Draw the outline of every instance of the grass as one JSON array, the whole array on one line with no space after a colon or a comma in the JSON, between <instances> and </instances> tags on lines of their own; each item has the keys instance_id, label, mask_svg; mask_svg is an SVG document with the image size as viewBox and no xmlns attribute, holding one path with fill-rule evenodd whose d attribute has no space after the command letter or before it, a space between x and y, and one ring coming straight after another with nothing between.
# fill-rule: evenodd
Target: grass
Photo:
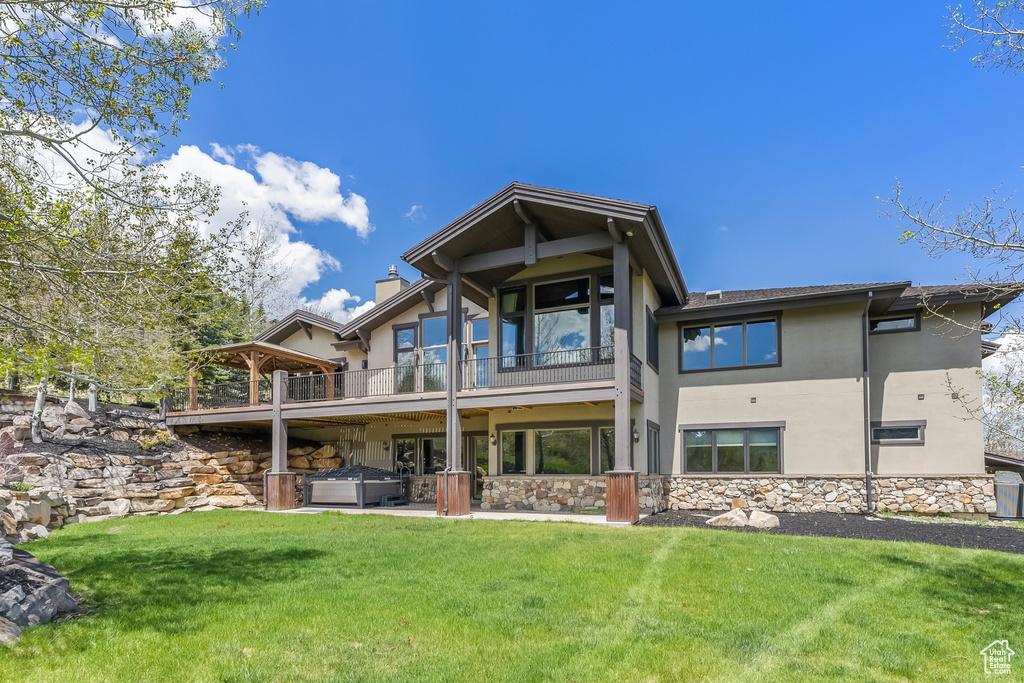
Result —
<instances>
[{"instance_id":1,"label":"grass","mask_svg":"<svg viewBox=\"0 0 1024 683\"><path fill-rule=\"evenodd\" d=\"M0 679L23 681L640 681L677 680L738 681L984 680L979 651L998 637L1020 652L1024 642L1024 556L912 544L748 534L685 528L608 528L569 523L459 521L358 515L274 515L257 512L224 511L74 525L26 548L64 572L85 600L85 616L31 629L12 648L0 648Z\"/></svg>"}]
</instances>

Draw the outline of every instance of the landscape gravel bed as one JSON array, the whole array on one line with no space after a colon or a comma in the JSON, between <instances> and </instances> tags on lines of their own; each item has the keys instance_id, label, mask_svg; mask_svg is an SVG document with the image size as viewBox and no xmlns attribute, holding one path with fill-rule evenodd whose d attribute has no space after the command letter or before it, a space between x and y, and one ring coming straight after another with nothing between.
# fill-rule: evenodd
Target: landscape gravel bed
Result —
<instances>
[{"instance_id":1,"label":"landscape gravel bed","mask_svg":"<svg viewBox=\"0 0 1024 683\"><path fill-rule=\"evenodd\" d=\"M982 524L951 519L946 521L917 521L890 517L813 513L779 513L780 527L769 529L759 529L751 527L709 527L705 521L720 513L701 511L667 511L644 518L638 524L642 526L677 527L682 526L719 529L731 531L892 541L904 541L935 544L959 548L985 549L1020 554L1024 554L1024 532L1014 527L1001 524Z\"/></svg>"}]
</instances>

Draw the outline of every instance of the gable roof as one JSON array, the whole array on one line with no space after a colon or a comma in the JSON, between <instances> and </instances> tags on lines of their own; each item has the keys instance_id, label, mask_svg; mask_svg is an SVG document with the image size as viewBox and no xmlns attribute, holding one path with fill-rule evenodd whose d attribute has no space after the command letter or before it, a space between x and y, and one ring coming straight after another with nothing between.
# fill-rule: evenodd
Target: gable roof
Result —
<instances>
[{"instance_id":1,"label":"gable roof","mask_svg":"<svg viewBox=\"0 0 1024 683\"><path fill-rule=\"evenodd\" d=\"M428 299L432 300L433 296L446 287L445 283L422 278L398 293L353 319L340 328L336 335L339 341L334 347L339 350L353 344L358 338L365 346L365 341L360 339L358 332L363 332L367 341L372 330Z\"/></svg>"},{"instance_id":2,"label":"gable roof","mask_svg":"<svg viewBox=\"0 0 1024 683\"><path fill-rule=\"evenodd\" d=\"M305 330L309 334L309 328L314 326L325 329L335 334L341 329L341 325L333 320L301 309L297 309L275 322L269 328L256 337L254 341L278 344L300 330Z\"/></svg>"},{"instance_id":3,"label":"gable roof","mask_svg":"<svg viewBox=\"0 0 1024 683\"><path fill-rule=\"evenodd\" d=\"M687 289L660 215L655 206L514 182L404 253L402 259L429 277L445 277L447 271L436 262L435 252L453 260L477 254L524 248L526 219L538 226L540 242L609 232L609 219L613 220L623 234L632 233L629 239L631 251L641 266L645 268L663 301L671 304L685 302ZM524 269L525 264L512 264L471 273L471 279L488 290Z\"/></svg>"}]
</instances>

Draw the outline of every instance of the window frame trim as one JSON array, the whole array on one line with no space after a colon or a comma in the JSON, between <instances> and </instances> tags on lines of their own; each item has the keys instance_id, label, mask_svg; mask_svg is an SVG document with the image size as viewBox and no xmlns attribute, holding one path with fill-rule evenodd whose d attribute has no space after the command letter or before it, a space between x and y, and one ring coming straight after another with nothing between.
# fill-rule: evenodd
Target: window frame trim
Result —
<instances>
[{"instance_id":1,"label":"window frame trim","mask_svg":"<svg viewBox=\"0 0 1024 683\"><path fill-rule=\"evenodd\" d=\"M600 472L600 453L599 430L603 428L614 428L614 420L610 419L584 420L569 421L506 423L496 424L493 429L497 436L499 474L491 475L497 477L593 477L606 476ZM536 448L530 443L535 439L535 431L561 430L565 429L591 429L591 474L536 474ZM526 473L504 474L501 470L502 459L501 445L503 432L534 432L527 436L526 468Z\"/></svg>"},{"instance_id":2,"label":"window frame trim","mask_svg":"<svg viewBox=\"0 0 1024 683\"><path fill-rule=\"evenodd\" d=\"M920 310L909 311L909 314L891 314L869 317L868 325L869 331L869 335L879 335L903 333L920 331L922 329L921 312ZM876 330L871 329L872 323L893 320L903 319L912 317L915 322L915 327L898 329Z\"/></svg>"},{"instance_id":3,"label":"window frame trim","mask_svg":"<svg viewBox=\"0 0 1024 683\"><path fill-rule=\"evenodd\" d=\"M646 321L645 330L646 352L646 363L656 374L660 374L660 352L658 328L658 324L653 312L649 306L645 306L645 313ZM654 346L656 358L655 363L651 363L651 356L652 340ZM653 339L652 336L652 328L653 330Z\"/></svg>"},{"instance_id":4,"label":"window frame trim","mask_svg":"<svg viewBox=\"0 0 1024 683\"><path fill-rule=\"evenodd\" d=\"M699 476L746 476L779 475L785 474L784 445L785 421L765 421L763 422L716 423L706 423L684 424L678 426L681 469L681 474ZM776 429L778 433L778 472L753 472L749 470L749 431L759 429ZM744 460L745 468L744 472L717 472L717 435L717 431L744 431ZM686 431L712 431L712 472L691 472L687 469L685 435Z\"/></svg>"},{"instance_id":5,"label":"window frame trim","mask_svg":"<svg viewBox=\"0 0 1024 683\"><path fill-rule=\"evenodd\" d=\"M683 374L782 367L782 311L759 315L740 318L728 317L710 318L699 321L681 321L677 322L678 364L678 374ZM768 322L773 320L776 325L776 363L771 363L751 365L746 363L747 357L747 338L746 327L748 323ZM728 325L742 324L742 356L743 364L721 367L714 367L714 327ZM684 357L683 334L685 328L699 328L707 326L712 330L711 355L712 367L688 369L684 367Z\"/></svg>"},{"instance_id":6,"label":"window frame trim","mask_svg":"<svg viewBox=\"0 0 1024 683\"><path fill-rule=\"evenodd\" d=\"M870 426L870 443L873 445L886 446L925 446L927 421L923 420L895 420L871 421ZM918 438L914 439L877 439L875 436L875 429L900 428L907 428L914 427L918 428Z\"/></svg>"}]
</instances>

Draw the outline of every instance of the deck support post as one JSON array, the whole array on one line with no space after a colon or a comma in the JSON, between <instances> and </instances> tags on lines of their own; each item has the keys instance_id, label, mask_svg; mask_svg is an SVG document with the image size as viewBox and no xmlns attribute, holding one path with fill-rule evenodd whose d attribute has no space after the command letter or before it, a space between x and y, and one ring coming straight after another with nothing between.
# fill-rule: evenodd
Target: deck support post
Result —
<instances>
[{"instance_id":1,"label":"deck support post","mask_svg":"<svg viewBox=\"0 0 1024 683\"><path fill-rule=\"evenodd\" d=\"M446 410L447 416L446 444L447 450L447 483L445 473L438 474L437 507L439 515L457 516L469 514L471 492L469 472L464 471L462 465L462 434L461 413L458 407L457 393L461 385L462 337L462 279L456 264L447 276L447 325L448 329L446 390L447 396Z\"/></svg>"},{"instance_id":2,"label":"deck support post","mask_svg":"<svg viewBox=\"0 0 1024 683\"><path fill-rule=\"evenodd\" d=\"M629 328L631 323L631 308L628 242L624 239L613 243L614 329L614 382L615 390L614 413L615 437L614 469L606 473L607 520L619 522L635 522L639 520L638 473L633 470L630 460L632 441L630 413L631 409Z\"/></svg>"},{"instance_id":3,"label":"deck support post","mask_svg":"<svg viewBox=\"0 0 1024 683\"><path fill-rule=\"evenodd\" d=\"M190 365L188 371L189 393L189 410L194 411L198 410L198 373L197 369L194 365Z\"/></svg>"},{"instance_id":4,"label":"deck support post","mask_svg":"<svg viewBox=\"0 0 1024 683\"><path fill-rule=\"evenodd\" d=\"M252 349L249 360L249 378L250 382L249 393L249 401L251 406L255 406L259 404L259 353L256 349Z\"/></svg>"},{"instance_id":5,"label":"deck support post","mask_svg":"<svg viewBox=\"0 0 1024 683\"><path fill-rule=\"evenodd\" d=\"M265 474L265 502L268 510L281 510L294 509L296 501L295 489L296 475L287 471L287 421L282 418L282 406L287 390L287 371L276 370L273 374L272 386L273 398L272 429L272 463L271 470Z\"/></svg>"}]
</instances>

